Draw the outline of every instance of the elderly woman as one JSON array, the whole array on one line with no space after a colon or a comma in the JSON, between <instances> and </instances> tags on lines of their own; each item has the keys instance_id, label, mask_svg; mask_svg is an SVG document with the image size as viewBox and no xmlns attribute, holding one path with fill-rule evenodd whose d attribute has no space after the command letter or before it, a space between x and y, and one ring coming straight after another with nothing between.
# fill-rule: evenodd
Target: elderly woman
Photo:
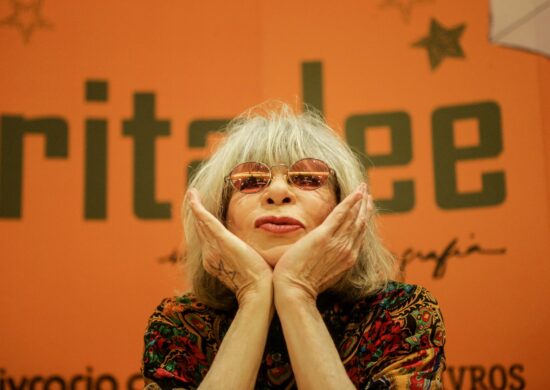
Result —
<instances>
[{"instance_id":1,"label":"elderly woman","mask_svg":"<svg viewBox=\"0 0 550 390\"><path fill-rule=\"evenodd\" d=\"M330 389L441 388L441 374L445 366L444 349L445 331L440 311L434 298L422 287L391 281L394 260L376 235L373 204L364 176L364 169L348 146L314 113L296 115L286 105L275 110L260 113L252 111L234 120L227 129L227 136L213 156L202 165L192 180L183 207L187 270L192 279L193 291L177 297L164 299L150 319L145 336L143 373L147 387L199 389Z\"/></svg>"}]
</instances>

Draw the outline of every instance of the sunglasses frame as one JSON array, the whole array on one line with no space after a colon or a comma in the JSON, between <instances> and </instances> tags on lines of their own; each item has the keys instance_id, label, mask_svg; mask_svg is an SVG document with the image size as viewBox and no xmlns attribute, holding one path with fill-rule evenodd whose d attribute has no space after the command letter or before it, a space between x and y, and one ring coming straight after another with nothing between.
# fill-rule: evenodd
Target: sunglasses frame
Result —
<instances>
[{"instance_id":1,"label":"sunglasses frame","mask_svg":"<svg viewBox=\"0 0 550 390\"><path fill-rule=\"evenodd\" d=\"M278 167L286 167L287 171L285 175L288 182L293 186L300 189L307 191L313 191L318 189L322 187L327 184L332 176L337 184L336 176L336 172L325 162L319 159L315 158L311 158L307 157L296 161L289 166L285 164L277 164L270 166L262 162L254 161L246 161L238 164L233 167L228 175L224 179L224 181L229 182L232 188L241 193L246 194L252 194L261 192L269 187L273 179L273 174L272 169ZM303 188L293 182L289 175L290 168L300 162L305 160L313 160L318 161L325 165L328 169L328 175L327 179L321 186L314 188ZM270 177L266 184L258 189L257 191L249 192L245 192L236 187L231 178L231 173L240 165L250 163L260 164L266 167L269 171Z\"/></svg>"}]
</instances>

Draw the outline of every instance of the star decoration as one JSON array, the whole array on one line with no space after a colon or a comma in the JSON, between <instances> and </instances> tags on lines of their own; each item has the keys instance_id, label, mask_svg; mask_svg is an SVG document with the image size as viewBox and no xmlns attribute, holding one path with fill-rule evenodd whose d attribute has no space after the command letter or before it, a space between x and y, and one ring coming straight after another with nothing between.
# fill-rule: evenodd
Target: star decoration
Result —
<instances>
[{"instance_id":1,"label":"star decoration","mask_svg":"<svg viewBox=\"0 0 550 390\"><path fill-rule=\"evenodd\" d=\"M448 29L444 27L436 20L432 18L431 22L429 35L412 44L412 46L417 47L426 48L428 53L431 69L433 70L439 66L446 57L462 58L466 57L460 45L459 40L463 33L466 27L464 23Z\"/></svg>"},{"instance_id":2,"label":"star decoration","mask_svg":"<svg viewBox=\"0 0 550 390\"><path fill-rule=\"evenodd\" d=\"M418 4L423 3L428 3L436 0L382 0L384 1L380 4L380 8L393 7L398 8L402 15L403 19L407 22L409 21L412 13L413 8L415 8Z\"/></svg>"},{"instance_id":3,"label":"star decoration","mask_svg":"<svg viewBox=\"0 0 550 390\"><path fill-rule=\"evenodd\" d=\"M16 28L22 35L24 43L28 43L33 32L39 28L52 28L52 24L45 20L42 14L43 2L45 0L10 0L12 8L12 13L8 16L0 21L0 26L7 26Z\"/></svg>"},{"instance_id":4,"label":"star decoration","mask_svg":"<svg viewBox=\"0 0 550 390\"><path fill-rule=\"evenodd\" d=\"M222 260L220 260L217 269L215 269L217 272L218 276L226 276L233 285L235 289L237 289L237 285L234 280L237 274L237 271L226 270Z\"/></svg>"}]
</instances>

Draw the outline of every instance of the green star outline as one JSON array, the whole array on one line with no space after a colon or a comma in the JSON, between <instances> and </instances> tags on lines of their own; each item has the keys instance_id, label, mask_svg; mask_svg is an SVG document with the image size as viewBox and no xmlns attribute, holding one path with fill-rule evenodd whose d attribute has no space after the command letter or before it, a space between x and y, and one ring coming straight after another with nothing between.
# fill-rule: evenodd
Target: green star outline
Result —
<instances>
[{"instance_id":1,"label":"green star outline","mask_svg":"<svg viewBox=\"0 0 550 390\"><path fill-rule=\"evenodd\" d=\"M427 49L431 70L436 69L446 57L459 58L465 58L465 54L460 45L459 41L466 27L465 23L460 24L451 28L447 29L440 24L436 19L432 18L431 21L429 35L413 43L411 47L420 48L425 48Z\"/></svg>"},{"instance_id":2,"label":"green star outline","mask_svg":"<svg viewBox=\"0 0 550 390\"><path fill-rule=\"evenodd\" d=\"M12 13L8 16L0 21L0 26L7 26L16 28L22 35L24 43L27 44L30 40L30 38L35 29L40 28L52 29L52 24L45 19L42 13L43 4L44 0L36 0L29 4L27 4L19 0L10 0L12 7ZM30 12L34 19L27 25L22 21L22 16L26 12Z\"/></svg>"}]
</instances>

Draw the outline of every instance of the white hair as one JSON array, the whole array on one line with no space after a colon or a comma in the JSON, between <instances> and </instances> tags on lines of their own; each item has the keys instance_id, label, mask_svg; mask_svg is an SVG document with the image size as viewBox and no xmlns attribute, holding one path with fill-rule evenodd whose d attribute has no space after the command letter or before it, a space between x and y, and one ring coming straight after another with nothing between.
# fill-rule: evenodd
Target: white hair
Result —
<instances>
[{"instance_id":1,"label":"white hair","mask_svg":"<svg viewBox=\"0 0 550 390\"><path fill-rule=\"evenodd\" d=\"M290 106L280 103L275 108L266 104L250 109L230 122L226 129L226 137L212 156L200 166L188 185L198 190L205 208L225 224L225 215L232 190L224 179L235 165L248 161L259 161L268 165L283 164L291 165L295 161L308 157L319 159L327 163L336 173L335 185L338 202L355 190L362 182L366 181L365 170L357 157L343 140L330 128L319 114L310 110L300 114L295 113ZM343 300L352 300L369 295L383 288L393 274L394 266L394 258L382 244L376 232L376 211L374 211L369 223L362 247L356 263L343 277L340 281L328 290L341 296ZM184 198L182 213L186 243L184 259L194 292L203 303L216 308L233 308L236 304L234 294L203 268L201 250L192 214Z\"/></svg>"}]
</instances>

